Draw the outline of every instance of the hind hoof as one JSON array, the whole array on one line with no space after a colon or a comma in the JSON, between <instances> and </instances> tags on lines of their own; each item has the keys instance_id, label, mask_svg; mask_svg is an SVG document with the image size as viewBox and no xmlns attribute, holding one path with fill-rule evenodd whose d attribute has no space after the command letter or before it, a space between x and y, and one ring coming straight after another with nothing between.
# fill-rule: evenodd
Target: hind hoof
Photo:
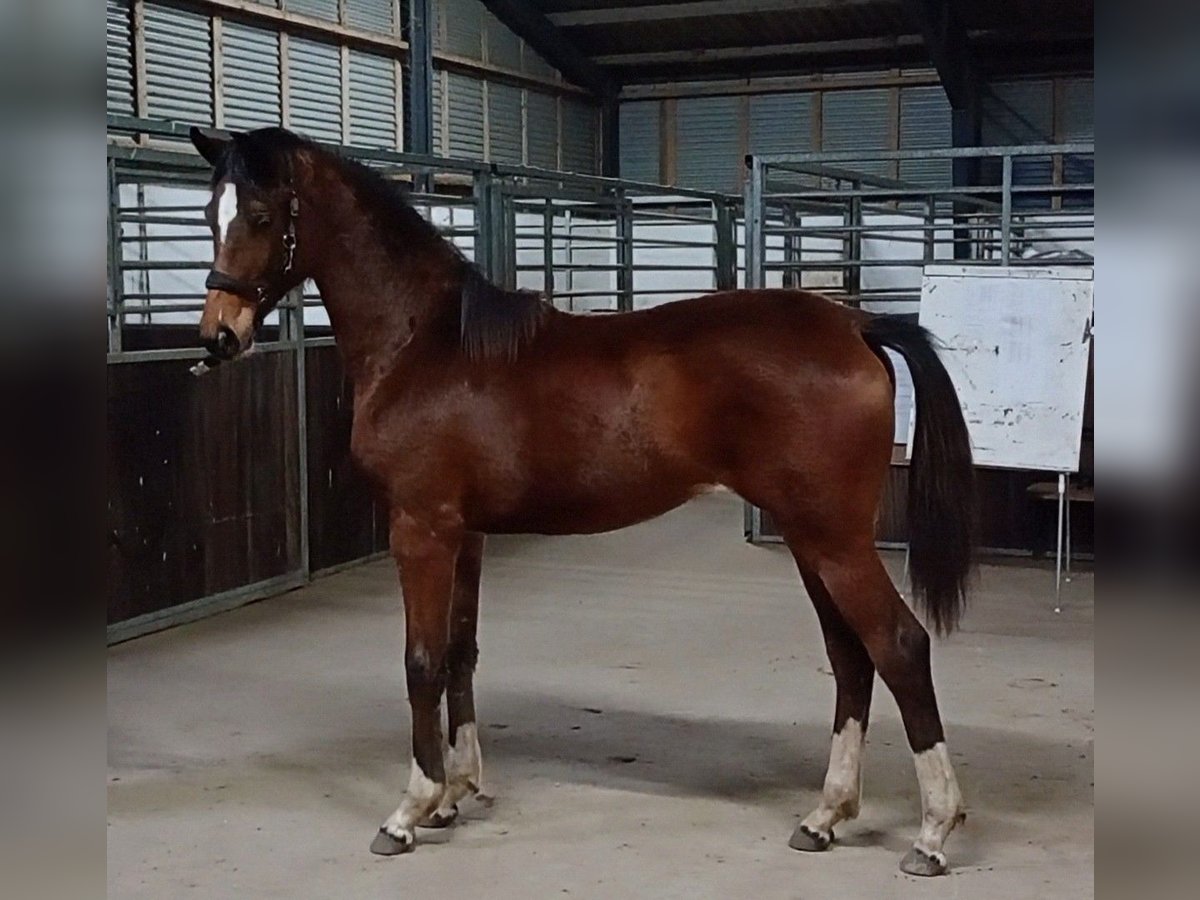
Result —
<instances>
[{"instance_id":1,"label":"hind hoof","mask_svg":"<svg viewBox=\"0 0 1200 900\"><path fill-rule=\"evenodd\" d=\"M795 830L789 841L789 846L794 849L807 852L818 852L827 850L835 838L831 829L827 834L800 824Z\"/></svg>"},{"instance_id":2,"label":"hind hoof","mask_svg":"<svg viewBox=\"0 0 1200 900\"><path fill-rule=\"evenodd\" d=\"M441 829L450 826L456 819L458 815L458 809L457 805L453 805L447 810L437 810L418 823L420 827L435 829Z\"/></svg>"},{"instance_id":3,"label":"hind hoof","mask_svg":"<svg viewBox=\"0 0 1200 900\"><path fill-rule=\"evenodd\" d=\"M409 836L398 837L381 828L370 845L370 852L377 855L386 856L398 855L412 851L415 846L415 840Z\"/></svg>"},{"instance_id":4,"label":"hind hoof","mask_svg":"<svg viewBox=\"0 0 1200 900\"><path fill-rule=\"evenodd\" d=\"M948 868L944 855L940 853L929 854L916 847L912 847L900 862L900 870L911 875L923 877L933 877L945 874Z\"/></svg>"}]
</instances>

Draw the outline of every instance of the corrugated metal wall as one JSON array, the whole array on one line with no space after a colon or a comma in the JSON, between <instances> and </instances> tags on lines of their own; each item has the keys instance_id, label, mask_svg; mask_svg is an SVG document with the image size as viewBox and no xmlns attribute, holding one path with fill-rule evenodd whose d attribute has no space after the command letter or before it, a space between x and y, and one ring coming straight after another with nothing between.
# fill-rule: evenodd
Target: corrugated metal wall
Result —
<instances>
[{"instance_id":1,"label":"corrugated metal wall","mask_svg":"<svg viewBox=\"0 0 1200 900\"><path fill-rule=\"evenodd\" d=\"M807 93L779 93L748 97L748 152L758 154L802 152L812 149L812 95Z\"/></svg>"},{"instance_id":2,"label":"corrugated metal wall","mask_svg":"<svg viewBox=\"0 0 1200 900\"><path fill-rule=\"evenodd\" d=\"M151 117L206 124L213 123L211 22L208 16L177 8L146 3L145 10L146 79L147 112Z\"/></svg>"},{"instance_id":3,"label":"corrugated metal wall","mask_svg":"<svg viewBox=\"0 0 1200 900\"><path fill-rule=\"evenodd\" d=\"M622 103L620 107L620 173L623 178L656 183L660 180L659 164L660 148L660 104L656 101Z\"/></svg>"},{"instance_id":4,"label":"corrugated metal wall","mask_svg":"<svg viewBox=\"0 0 1200 900\"><path fill-rule=\"evenodd\" d=\"M903 87L900 91L899 132L899 148L903 150L948 148L952 143L952 120L949 100L940 86ZM950 186L952 182L952 160L925 159L921 160L902 160L899 165L898 177L902 180L930 186Z\"/></svg>"},{"instance_id":5,"label":"corrugated metal wall","mask_svg":"<svg viewBox=\"0 0 1200 900\"><path fill-rule=\"evenodd\" d=\"M289 11L333 22L338 20L338 0L284 0L283 6Z\"/></svg>"},{"instance_id":6,"label":"corrugated metal wall","mask_svg":"<svg viewBox=\"0 0 1200 900\"><path fill-rule=\"evenodd\" d=\"M394 60L355 49L349 52L349 108L350 130L348 140L352 145L391 148L397 146L397 90Z\"/></svg>"},{"instance_id":7,"label":"corrugated metal wall","mask_svg":"<svg viewBox=\"0 0 1200 900\"><path fill-rule=\"evenodd\" d=\"M250 19L255 5L206 11L160 0L146 3L147 114L156 118L241 129L280 123L287 110L287 126L318 140L403 149L404 92L408 80L386 48L366 47L350 38ZM516 85L500 76L438 69L433 76L434 151L459 156L558 167L563 160L578 171L595 172L599 166L600 125L597 105L578 95L560 99L571 127L561 128L557 85ZM558 83L562 77L476 0L435 0L434 42L439 51ZM325 22L385 35L401 34L405 5L385 0L257 0L261 4ZM136 97L130 0L106 0L106 110L111 114L134 115ZM279 28L287 32L287 59L281 59ZM220 34L219 54L214 54L213 34Z\"/></svg>"},{"instance_id":8,"label":"corrugated metal wall","mask_svg":"<svg viewBox=\"0 0 1200 900\"><path fill-rule=\"evenodd\" d=\"M106 112L117 115L133 115L135 111L133 85L132 44L129 0L106 0Z\"/></svg>"},{"instance_id":9,"label":"corrugated metal wall","mask_svg":"<svg viewBox=\"0 0 1200 900\"><path fill-rule=\"evenodd\" d=\"M889 149L891 142L891 109L888 89L828 91L823 95L822 151L860 151ZM885 176L891 171L887 162L856 163L852 167L858 171Z\"/></svg>"},{"instance_id":10,"label":"corrugated metal wall","mask_svg":"<svg viewBox=\"0 0 1200 900\"><path fill-rule=\"evenodd\" d=\"M539 92L529 91L527 95L527 142L528 156L527 163L532 166L550 169L558 169L558 143L557 102L556 98Z\"/></svg>"},{"instance_id":11,"label":"corrugated metal wall","mask_svg":"<svg viewBox=\"0 0 1200 900\"><path fill-rule=\"evenodd\" d=\"M395 33L394 28L394 5L392 0L345 0L345 24L371 31L387 34Z\"/></svg>"},{"instance_id":12,"label":"corrugated metal wall","mask_svg":"<svg viewBox=\"0 0 1200 900\"><path fill-rule=\"evenodd\" d=\"M519 165L522 161L522 90L512 85L491 82L488 86L488 103L489 161Z\"/></svg>"},{"instance_id":13,"label":"corrugated metal wall","mask_svg":"<svg viewBox=\"0 0 1200 900\"><path fill-rule=\"evenodd\" d=\"M487 59L489 63L517 71L521 69L522 40L490 13L485 11L484 16L484 26L486 31Z\"/></svg>"},{"instance_id":14,"label":"corrugated metal wall","mask_svg":"<svg viewBox=\"0 0 1200 900\"><path fill-rule=\"evenodd\" d=\"M476 0L435 0L437 8L436 14L438 27L435 37L435 47L448 53L477 60L482 59L483 33L483 6Z\"/></svg>"},{"instance_id":15,"label":"corrugated metal wall","mask_svg":"<svg viewBox=\"0 0 1200 900\"><path fill-rule=\"evenodd\" d=\"M682 186L727 191L736 190L738 185L740 136L739 121L740 98L733 96L683 98L677 101L676 111L677 183Z\"/></svg>"},{"instance_id":16,"label":"corrugated metal wall","mask_svg":"<svg viewBox=\"0 0 1200 900\"><path fill-rule=\"evenodd\" d=\"M582 173L595 173L598 167L599 141L599 125L598 110L594 105L570 98L564 98L562 102L562 168L566 171Z\"/></svg>"},{"instance_id":17,"label":"corrugated metal wall","mask_svg":"<svg viewBox=\"0 0 1200 900\"><path fill-rule=\"evenodd\" d=\"M450 72L447 77L448 93L448 141L447 154L452 157L482 160L484 153L483 90L481 81L456 72Z\"/></svg>"},{"instance_id":18,"label":"corrugated metal wall","mask_svg":"<svg viewBox=\"0 0 1200 900\"><path fill-rule=\"evenodd\" d=\"M224 126L231 129L247 129L281 124L281 93L279 37L277 32L225 20L222 24L221 56L222 68Z\"/></svg>"},{"instance_id":19,"label":"corrugated metal wall","mask_svg":"<svg viewBox=\"0 0 1200 900\"><path fill-rule=\"evenodd\" d=\"M288 73L290 85L290 127L312 138L337 143L342 142L342 96L340 52L336 46L293 36L289 39L288 54Z\"/></svg>"}]
</instances>

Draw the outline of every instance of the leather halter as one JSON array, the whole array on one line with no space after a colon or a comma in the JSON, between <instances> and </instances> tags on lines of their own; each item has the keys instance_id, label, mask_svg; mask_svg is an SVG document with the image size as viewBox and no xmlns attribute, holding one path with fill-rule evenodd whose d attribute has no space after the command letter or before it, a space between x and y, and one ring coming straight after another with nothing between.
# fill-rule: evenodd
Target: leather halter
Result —
<instances>
[{"instance_id":1,"label":"leather halter","mask_svg":"<svg viewBox=\"0 0 1200 900\"><path fill-rule=\"evenodd\" d=\"M295 225L299 212L299 199L291 189L288 207L288 218L282 238L284 257L282 269L278 277L271 279L248 280L236 278L215 268L210 269L205 281L206 289L220 291L238 296L257 305L256 316L264 315L267 304L277 302L287 290L281 288L281 283L293 268L296 245Z\"/></svg>"}]
</instances>

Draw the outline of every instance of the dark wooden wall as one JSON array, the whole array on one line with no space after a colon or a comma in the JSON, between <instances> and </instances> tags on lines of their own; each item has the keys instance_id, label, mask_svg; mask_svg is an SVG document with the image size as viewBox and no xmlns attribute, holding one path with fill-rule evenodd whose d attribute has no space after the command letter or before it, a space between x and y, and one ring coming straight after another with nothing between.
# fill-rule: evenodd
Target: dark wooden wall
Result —
<instances>
[{"instance_id":1,"label":"dark wooden wall","mask_svg":"<svg viewBox=\"0 0 1200 900\"><path fill-rule=\"evenodd\" d=\"M294 358L290 351L258 354L195 379L189 372L190 360L108 365L107 390L108 622L113 623L300 570L298 428ZM387 518L365 478L350 458L351 393L334 346L306 350L309 565L313 572L368 556L387 548ZM194 327L157 326L152 329L127 328L128 350L194 345Z\"/></svg>"},{"instance_id":2,"label":"dark wooden wall","mask_svg":"<svg viewBox=\"0 0 1200 900\"><path fill-rule=\"evenodd\" d=\"M107 508L109 537L108 621L112 623L294 571L299 567L299 479L295 439L296 399L294 359L291 353L263 353L197 378L188 373L189 361L114 364L107 367Z\"/></svg>"},{"instance_id":3,"label":"dark wooden wall","mask_svg":"<svg viewBox=\"0 0 1200 900\"><path fill-rule=\"evenodd\" d=\"M372 487L350 456L349 442L352 417L352 386L345 377L336 347L309 347L307 354L308 443L310 566L315 571L364 557L387 548L388 530L386 511L374 498Z\"/></svg>"}]
</instances>

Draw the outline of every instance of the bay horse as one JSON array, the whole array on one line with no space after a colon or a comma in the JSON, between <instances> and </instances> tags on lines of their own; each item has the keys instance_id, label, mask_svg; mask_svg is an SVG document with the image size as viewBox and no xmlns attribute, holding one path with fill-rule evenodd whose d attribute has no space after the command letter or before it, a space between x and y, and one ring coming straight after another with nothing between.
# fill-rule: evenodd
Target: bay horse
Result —
<instances>
[{"instance_id":1,"label":"bay horse","mask_svg":"<svg viewBox=\"0 0 1200 900\"><path fill-rule=\"evenodd\" d=\"M830 760L819 805L794 830L791 847L819 852L831 846L834 826L859 811L861 754L876 671L895 696L914 757L923 809L919 835L900 865L905 872L929 876L945 872L944 840L965 815L933 691L929 634L900 597L874 548L874 527L893 447L894 377L884 347L903 355L915 382L917 411L909 484L910 570L915 594L938 632L953 629L962 610L971 563L972 463L967 431L954 389L926 331L902 318L872 315L799 290L730 290L615 316L585 316L558 311L537 294L498 289L408 203L403 187L284 129L268 128L220 139L193 128L190 139L214 171L207 212L216 250L199 331L214 360L231 360L250 348L261 321L286 292L311 278L320 290L354 391L351 450L390 507L390 546L399 570L405 616L405 670L411 710L412 762L407 791L374 839L370 850L387 856L413 850L416 826L446 826L482 780L473 691L481 563L486 533L580 534L608 531L656 517L712 486L724 485L770 514L780 528L819 619L837 687Z\"/></svg>"}]
</instances>

